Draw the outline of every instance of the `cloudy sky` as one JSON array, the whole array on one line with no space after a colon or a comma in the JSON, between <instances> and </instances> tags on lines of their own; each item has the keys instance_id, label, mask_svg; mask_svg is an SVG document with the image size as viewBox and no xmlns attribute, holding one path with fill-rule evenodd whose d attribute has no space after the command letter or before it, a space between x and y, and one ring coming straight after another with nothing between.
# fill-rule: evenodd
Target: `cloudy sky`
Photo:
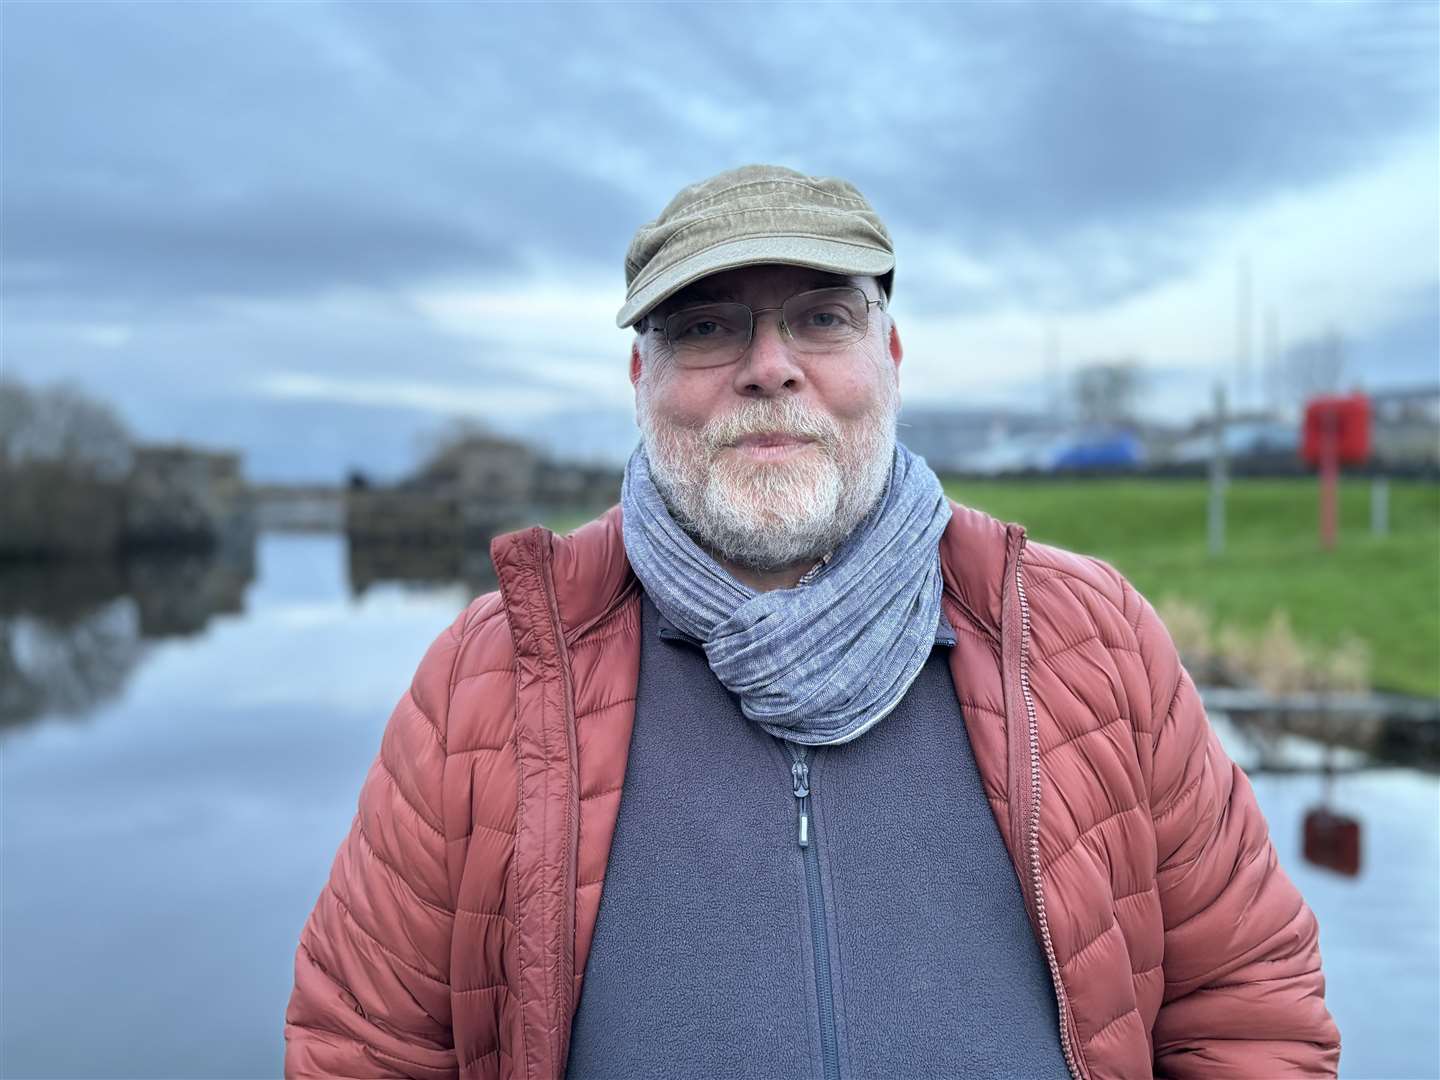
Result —
<instances>
[{"instance_id":1,"label":"cloudy sky","mask_svg":"<svg viewBox=\"0 0 1440 1080\"><path fill-rule=\"evenodd\" d=\"M1283 346L1337 329L1346 344L1346 383L1376 388L1440 380L1439 10L1433 2L1334 3L662 4L8 3L0 5L3 52L3 374L38 383L67 377L113 403L139 435L242 448L254 478L337 480L350 465L389 475L409 463L423 434L459 414L596 453L628 437L627 333L614 329L627 239L685 183L751 160L852 179L889 222L898 248L896 311L908 350L902 384L908 405L1041 405L1052 396L1048 341L1063 373L1088 360L1129 356L1145 365L1148 410L1177 418L1198 409L1217 374L1245 401L1260 401L1259 379L1237 385L1237 278L1249 266L1254 356L1264 356L1271 321Z\"/></svg>"}]
</instances>

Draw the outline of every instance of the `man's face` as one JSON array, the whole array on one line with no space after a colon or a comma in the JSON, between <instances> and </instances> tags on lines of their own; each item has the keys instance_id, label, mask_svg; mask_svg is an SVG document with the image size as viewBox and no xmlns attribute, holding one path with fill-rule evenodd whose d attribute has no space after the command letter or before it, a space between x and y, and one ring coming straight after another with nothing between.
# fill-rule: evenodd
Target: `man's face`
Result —
<instances>
[{"instance_id":1,"label":"man's face","mask_svg":"<svg viewBox=\"0 0 1440 1080\"><path fill-rule=\"evenodd\" d=\"M733 363L707 368L679 367L662 333L645 332L632 350L631 376L637 390L637 412L654 479L673 517L702 545L720 557L751 570L772 571L822 557L855 528L881 495L892 462L901 345L890 319L876 307L870 308L867 331L859 341L825 353L801 352L779 331L779 307L788 297L812 289L855 284L872 300L881 295L874 278L845 278L796 267L764 266L726 272L703 279L651 313L650 325L663 325L666 315L696 303L730 299L766 311L756 316L751 346Z\"/></svg>"}]
</instances>

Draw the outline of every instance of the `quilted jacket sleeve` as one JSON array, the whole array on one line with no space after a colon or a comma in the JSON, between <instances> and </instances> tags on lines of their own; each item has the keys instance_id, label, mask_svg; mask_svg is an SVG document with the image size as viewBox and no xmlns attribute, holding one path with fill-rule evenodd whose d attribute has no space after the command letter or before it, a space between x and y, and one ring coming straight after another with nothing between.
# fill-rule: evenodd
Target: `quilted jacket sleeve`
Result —
<instances>
[{"instance_id":1,"label":"quilted jacket sleeve","mask_svg":"<svg viewBox=\"0 0 1440 1080\"><path fill-rule=\"evenodd\" d=\"M295 983L286 1016L285 1076L451 1078L458 1072L450 1021L449 958L454 913L446 871L441 802L450 682L464 615L429 648L410 686L393 711L360 794L358 812L334 862L328 882L302 932L295 963Z\"/></svg>"},{"instance_id":2,"label":"quilted jacket sleeve","mask_svg":"<svg viewBox=\"0 0 1440 1080\"><path fill-rule=\"evenodd\" d=\"M1153 755L1150 799L1156 834L1159 890L1165 929L1163 1002L1153 1030L1156 1075L1175 1078L1335 1077L1339 1065L1339 1035L1324 1003L1316 919L1277 862L1264 820L1245 774L1229 759L1207 721L1200 698L1154 610L1127 585L1127 608L1131 608L1151 688Z\"/></svg>"}]
</instances>

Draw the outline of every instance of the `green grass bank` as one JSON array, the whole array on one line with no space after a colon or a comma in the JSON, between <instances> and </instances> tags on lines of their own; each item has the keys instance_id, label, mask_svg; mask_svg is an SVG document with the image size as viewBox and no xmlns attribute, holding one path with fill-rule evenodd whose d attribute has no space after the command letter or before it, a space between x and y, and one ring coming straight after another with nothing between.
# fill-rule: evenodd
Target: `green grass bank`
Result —
<instances>
[{"instance_id":1,"label":"green grass bank","mask_svg":"<svg viewBox=\"0 0 1440 1080\"><path fill-rule=\"evenodd\" d=\"M1100 557L1118 568L1154 603L1172 595L1202 607L1217 624L1259 631L1277 609L1287 611L1298 639L1331 648L1349 633L1368 643L1373 657L1373 681L1376 688L1440 696L1440 484L1391 483L1389 536L1371 535L1369 479L1345 479L1341 485L1339 543L1335 551L1322 551L1318 539L1318 486L1315 480L1238 480L1231 483L1226 502L1227 524L1225 553L1211 558L1206 539L1208 488L1205 480L1095 479L1055 481L982 481L946 479L949 496L1006 520L1022 522L1031 538Z\"/></svg>"}]
</instances>

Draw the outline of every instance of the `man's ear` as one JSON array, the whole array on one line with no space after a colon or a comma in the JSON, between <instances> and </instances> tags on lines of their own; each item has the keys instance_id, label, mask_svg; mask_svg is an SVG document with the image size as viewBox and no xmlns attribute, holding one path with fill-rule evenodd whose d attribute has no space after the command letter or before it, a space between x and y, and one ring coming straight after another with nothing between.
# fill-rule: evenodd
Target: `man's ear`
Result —
<instances>
[{"instance_id":1,"label":"man's ear","mask_svg":"<svg viewBox=\"0 0 1440 1080\"><path fill-rule=\"evenodd\" d=\"M639 346L640 339L638 335L632 343L630 362L630 380L633 385L637 385L641 375L642 363Z\"/></svg>"},{"instance_id":2,"label":"man's ear","mask_svg":"<svg viewBox=\"0 0 1440 1080\"><path fill-rule=\"evenodd\" d=\"M903 357L903 348L897 325L893 319L889 319L888 350L894 366L898 369Z\"/></svg>"}]
</instances>

